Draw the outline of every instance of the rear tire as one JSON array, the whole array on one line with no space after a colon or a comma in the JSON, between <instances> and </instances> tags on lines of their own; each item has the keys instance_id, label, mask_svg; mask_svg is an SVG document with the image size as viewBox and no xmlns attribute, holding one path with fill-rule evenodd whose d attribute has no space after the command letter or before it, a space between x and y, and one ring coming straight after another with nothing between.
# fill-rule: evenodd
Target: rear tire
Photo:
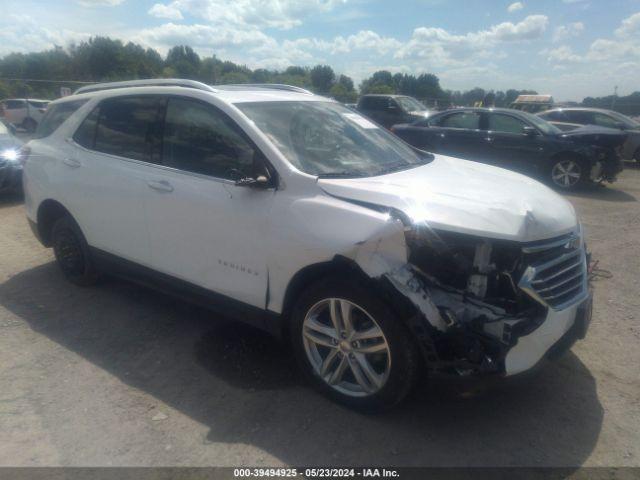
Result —
<instances>
[{"instance_id":1,"label":"rear tire","mask_svg":"<svg viewBox=\"0 0 640 480\"><path fill-rule=\"evenodd\" d=\"M355 409L368 412L384 410L397 405L411 392L418 378L421 368L421 359L417 344L399 318L368 289L362 288L357 282L338 277L329 277L312 285L305 290L296 304L291 315L291 340L297 361L306 378L320 391L337 402Z\"/></svg>"},{"instance_id":2,"label":"rear tire","mask_svg":"<svg viewBox=\"0 0 640 480\"><path fill-rule=\"evenodd\" d=\"M551 161L548 177L549 181L554 187L565 190L572 190L577 188L587 181L589 174L588 169L583 161L577 157L569 156L560 156Z\"/></svg>"},{"instance_id":3,"label":"rear tire","mask_svg":"<svg viewBox=\"0 0 640 480\"><path fill-rule=\"evenodd\" d=\"M87 243L84 236L76 222L70 216L64 216L56 221L52 230L52 244L55 256L59 267L67 280L76 285L81 286L89 286L94 284L99 280L99 275L92 261Z\"/></svg>"}]
</instances>

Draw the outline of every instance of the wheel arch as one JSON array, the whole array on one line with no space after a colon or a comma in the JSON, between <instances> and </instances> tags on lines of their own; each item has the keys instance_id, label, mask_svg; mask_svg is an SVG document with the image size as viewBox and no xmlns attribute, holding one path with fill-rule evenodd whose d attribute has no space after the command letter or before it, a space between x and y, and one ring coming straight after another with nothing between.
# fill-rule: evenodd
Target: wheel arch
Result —
<instances>
[{"instance_id":1,"label":"wheel arch","mask_svg":"<svg viewBox=\"0 0 640 480\"><path fill-rule=\"evenodd\" d=\"M59 219L65 216L73 217L67 208L57 201L52 199L46 199L40 203L37 212L37 230L40 240L45 247L50 247L52 244L52 232L55 222Z\"/></svg>"},{"instance_id":2,"label":"wheel arch","mask_svg":"<svg viewBox=\"0 0 640 480\"><path fill-rule=\"evenodd\" d=\"M280 331L275 333L281 338L288 339L290 323L289 319L296 301L304 290L314 283L329 276L340 276L363 285L370 290L388 306L404 321L416 313L418 309L405 297L385 278L370 278L354 260L337 254L332 260L305 266L295 274L288 283L284 297Z\"/></svg>"}]
</instances>

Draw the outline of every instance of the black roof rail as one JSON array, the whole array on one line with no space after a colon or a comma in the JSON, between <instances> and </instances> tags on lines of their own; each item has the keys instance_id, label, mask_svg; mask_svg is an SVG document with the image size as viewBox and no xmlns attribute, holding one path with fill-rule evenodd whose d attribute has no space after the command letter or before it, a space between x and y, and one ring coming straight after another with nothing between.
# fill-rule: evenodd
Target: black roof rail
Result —
<instances>
[{"instance_id":1,"label":"black roof rail","mask_svg":"<svg viewBox=\"0 0 640 480\"><path fill-rule=\"evenodd\" d=\"M215 88L198 81L182 79L145 79L143 80L135 80L114 82L98 83L81 87L74 92L74 94L79 94L113 89L133 87L154 86L178 86L212 92L217 92Z\"/></svg>"}]
</instances>

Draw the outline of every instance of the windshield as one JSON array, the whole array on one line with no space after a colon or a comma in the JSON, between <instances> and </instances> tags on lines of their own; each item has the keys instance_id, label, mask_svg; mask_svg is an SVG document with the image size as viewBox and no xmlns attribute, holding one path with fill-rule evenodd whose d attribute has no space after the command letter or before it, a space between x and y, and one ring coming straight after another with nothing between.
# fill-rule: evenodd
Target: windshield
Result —
<instances>
[{"instance_id":1,"label":"windshield","mask_svg":"<svg viewBox=\"0 0 640 480\"><path fill-rule=\"evenodd\" d=\"M426 108L421 102L416 99L412 97L396 97L397 102L399 103L404 110L409 112L412 111L417 111L426 110Z\"/></svg>"},{"instance_id":2,"label":"windshield","mask_svg":"<svg viewBox=\"0 0 640 480\"><path fill-rule=\"evenodd\" d=\"M545 134L549 135L559 134L563 132L559 128L545 120L536 115L531 114L527 112L521 111L520 114L522 116Z\"/></svg>"},{"instance_id":3,"label":"windshield","mask_svg":"<svg viewBox=\"0 0 640 480\"><path fill-rule=\"evenodd\" d=\"M639 123L624 115L614 111L612 111L608 113L617 121L618 121L626 126L624 127L636 129L640 127L640 123Z\"/></svg>"},{"instance_id":4,"label":"windshield","mask_svg":"<svg viewBox=\"0 0 640 480\"><path fill-rule=\"evenodd\" d=\"M339 104L331 102L291 101L278 102L240 103L236 104L274 144L287 159L298 169L308 174L329 177L358 177L379 175L424 164L433 158L428 154L414 150L401 140L357 113Z\"/></svg>"}]
</instances>

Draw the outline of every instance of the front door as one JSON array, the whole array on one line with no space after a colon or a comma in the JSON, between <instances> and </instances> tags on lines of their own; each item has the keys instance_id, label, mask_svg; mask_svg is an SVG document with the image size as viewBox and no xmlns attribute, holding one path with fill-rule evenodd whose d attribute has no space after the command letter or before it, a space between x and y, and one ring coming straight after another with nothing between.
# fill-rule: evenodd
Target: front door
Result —
<instances>
[{"instance_id":1,"label":"front door","mask_svg":"<svg viewBox=\"0 0 640 480\"><path fill-rule=\"evenodd\" d=\"M164 127L161 165L148 175L147 182L146 209L151 248L151 261L155 269L196 285L261 308L265 306L268 282L267 261L264 247L264 234L275 194L275 189L258 189L234 184L239 177L255 174L257 168L264 168L262 156L258 149L228 116L212 105L186 97L171 97L168 102Z\"/></svg>"}]
</instances>

